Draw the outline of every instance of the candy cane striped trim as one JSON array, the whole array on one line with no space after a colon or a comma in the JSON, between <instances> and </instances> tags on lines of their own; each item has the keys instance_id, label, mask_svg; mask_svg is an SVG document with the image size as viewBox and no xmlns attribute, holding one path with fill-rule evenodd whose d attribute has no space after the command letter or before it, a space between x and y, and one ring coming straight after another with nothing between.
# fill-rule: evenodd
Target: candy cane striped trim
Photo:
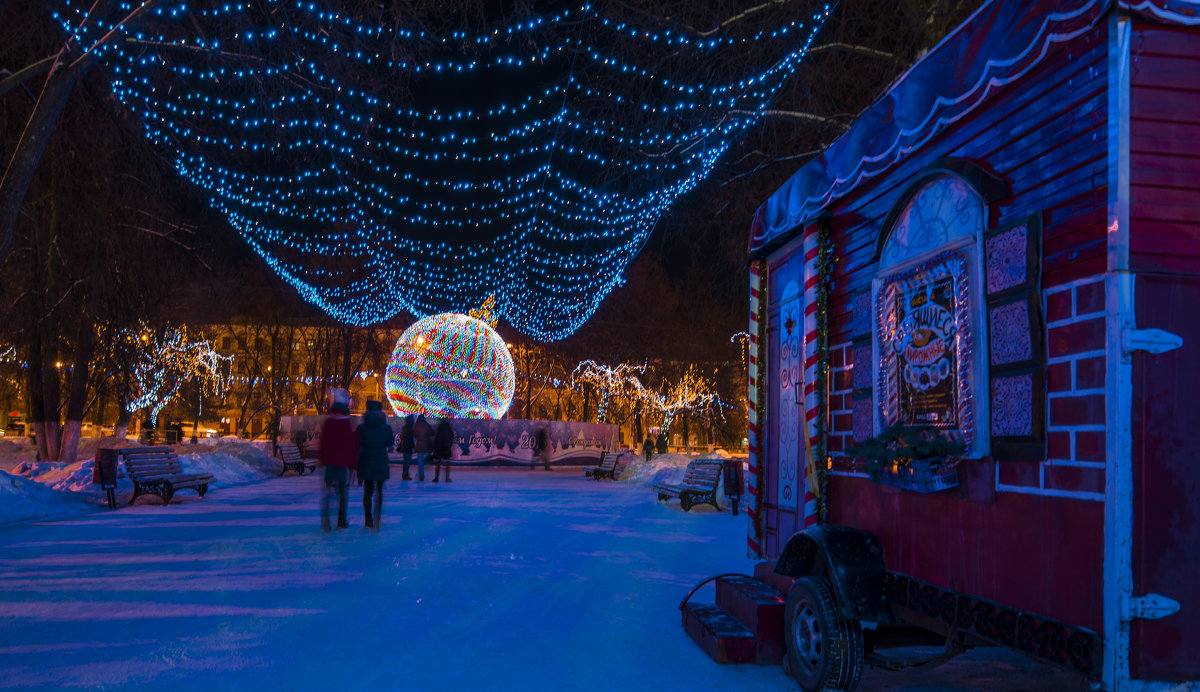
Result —
<instances>
[{"instance_id":1,"label":"candy cane striped trim","mask_svg":"<svg viewBox=\"0 0 1200 692\"><path fill-rule=\"evenodd\" d=\"M762 558L762 537L763 533L760 496L760 470L758 450L758 427L762 401L762 390L759 379L759 351L765 304L762 293L766 269L764 261L755 261L750 264L750 310L748 358L748 396L749 410L748 433L748 499L747 503L748 525L747 543L748 557Z\"/></svg>"},{"instance_id":2,"label":"candy cane striped trim","mask_svg":"<svg viewBox=\"0 0 1200 692\"><path fill-rule=\"evenodd\" d=\"M817 224L812 224L804 229L803 246L805 260L804 269L804 342L805 364L804 379L806 428L805 447L805 506L804 527L812 526L818 523L818 510L817 497L810 481L816 475L809 472L812 464L819 463L814 454L814 442L818 433L817 424L820 411L817 387L818 345L818 285L821 279L819 275L819 228Z\"/></svg>"}]
</instances>

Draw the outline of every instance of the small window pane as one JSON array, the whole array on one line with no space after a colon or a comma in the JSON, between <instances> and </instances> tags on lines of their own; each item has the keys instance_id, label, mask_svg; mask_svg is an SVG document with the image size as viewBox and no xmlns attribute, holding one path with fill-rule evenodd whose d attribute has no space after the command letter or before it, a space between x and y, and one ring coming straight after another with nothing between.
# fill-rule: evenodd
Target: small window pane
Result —
<instances>
[{"instance_id":1,"label":"small window pane","mask_svg":"<svg viewBox=\"0 0 1200 692\"><path fill-rule=\"evenodd\" d=\"M963 237L976 238L984 223L983 202L969 185L957 177L942 177L932 181L913 196L900 214L882 252L880 266L885 267L900 263Z\"/></svg>"}]
</instances>

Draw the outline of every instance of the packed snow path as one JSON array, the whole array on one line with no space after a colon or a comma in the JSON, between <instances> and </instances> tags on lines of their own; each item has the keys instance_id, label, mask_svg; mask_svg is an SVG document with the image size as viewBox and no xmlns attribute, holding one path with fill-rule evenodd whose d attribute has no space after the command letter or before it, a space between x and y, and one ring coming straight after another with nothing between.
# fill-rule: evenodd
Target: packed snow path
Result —
<instances>
[{"instance_id":1,"label":"packed snow path","mask_svg":"<svg viewBox=\"0 0 1200 692\"><path fill-rule=\"evenodd\" d=\"M683 514L676 503L664 505L642 484L587 481L580 471L457 470L452 484L390 481L386 486L383 529L378 534L363 530L361 488L351 488L350 529L320 534L317 479L310 475L213 490L204 499L185 492L168 508L152 500L63 520L0 527L0 688L311 689L442 690L796 690L794 682L777 666L722 666L712 662L683 632L677 605L689 588L710 575L753 569L744 552L745 517L701 507Z\"/></svg>"}]
</instances>

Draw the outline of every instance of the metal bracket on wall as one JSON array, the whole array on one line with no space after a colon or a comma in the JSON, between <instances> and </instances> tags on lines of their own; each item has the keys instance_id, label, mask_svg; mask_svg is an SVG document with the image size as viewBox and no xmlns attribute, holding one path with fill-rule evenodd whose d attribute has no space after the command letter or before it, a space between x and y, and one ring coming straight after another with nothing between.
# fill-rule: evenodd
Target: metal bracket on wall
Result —
<instances>
[{"instance_id":1,"label":"metal bracket on wall","mask_svg":"<svg viewBox=\"0 0 1200 692\"><path fill-rule=\"evenodd\" d=\"M1145 619L1151 620L1160 619L1179 612L1180 604L1174 600L1159 594L1152 593L1141 597L1131 597L1122 600L1122 620Z\"/></svg>"},{"instance_id":2,"label":"metal bracket on wall","mask_svg":"<svg viewBox=\"0 0 1200 692\"><path fill-rule=\"evenodd\" d=\"M1123 330L1123 349L1126 354L1131 354L1136 351L1144 351L1151 354L1160 354L1180 348L1183 344L1182 337L1164 330L1155 328Z\"/></svg>"}]
</instances>

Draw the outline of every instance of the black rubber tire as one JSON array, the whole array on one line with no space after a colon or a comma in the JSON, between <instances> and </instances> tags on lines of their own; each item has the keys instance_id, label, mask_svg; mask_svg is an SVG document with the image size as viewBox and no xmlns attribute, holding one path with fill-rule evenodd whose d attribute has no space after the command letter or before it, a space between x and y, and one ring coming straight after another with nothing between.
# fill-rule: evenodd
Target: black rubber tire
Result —
<instances>
[{"instance_id":1,"label":"black rubber tire","mask_svg":"<svg viewBox=\"0 0 1200 692\"><path fill-rule=\"evenodd\" d=\"M788 670L806 692L818 692L822 690L855 690L861 676L864 650L861 629L856 621L845 620L839 615L831 586L827 578L818 576L806 576L797 580L788 592L784 616L785 637Z\"/></svg>"}]
</instances>

